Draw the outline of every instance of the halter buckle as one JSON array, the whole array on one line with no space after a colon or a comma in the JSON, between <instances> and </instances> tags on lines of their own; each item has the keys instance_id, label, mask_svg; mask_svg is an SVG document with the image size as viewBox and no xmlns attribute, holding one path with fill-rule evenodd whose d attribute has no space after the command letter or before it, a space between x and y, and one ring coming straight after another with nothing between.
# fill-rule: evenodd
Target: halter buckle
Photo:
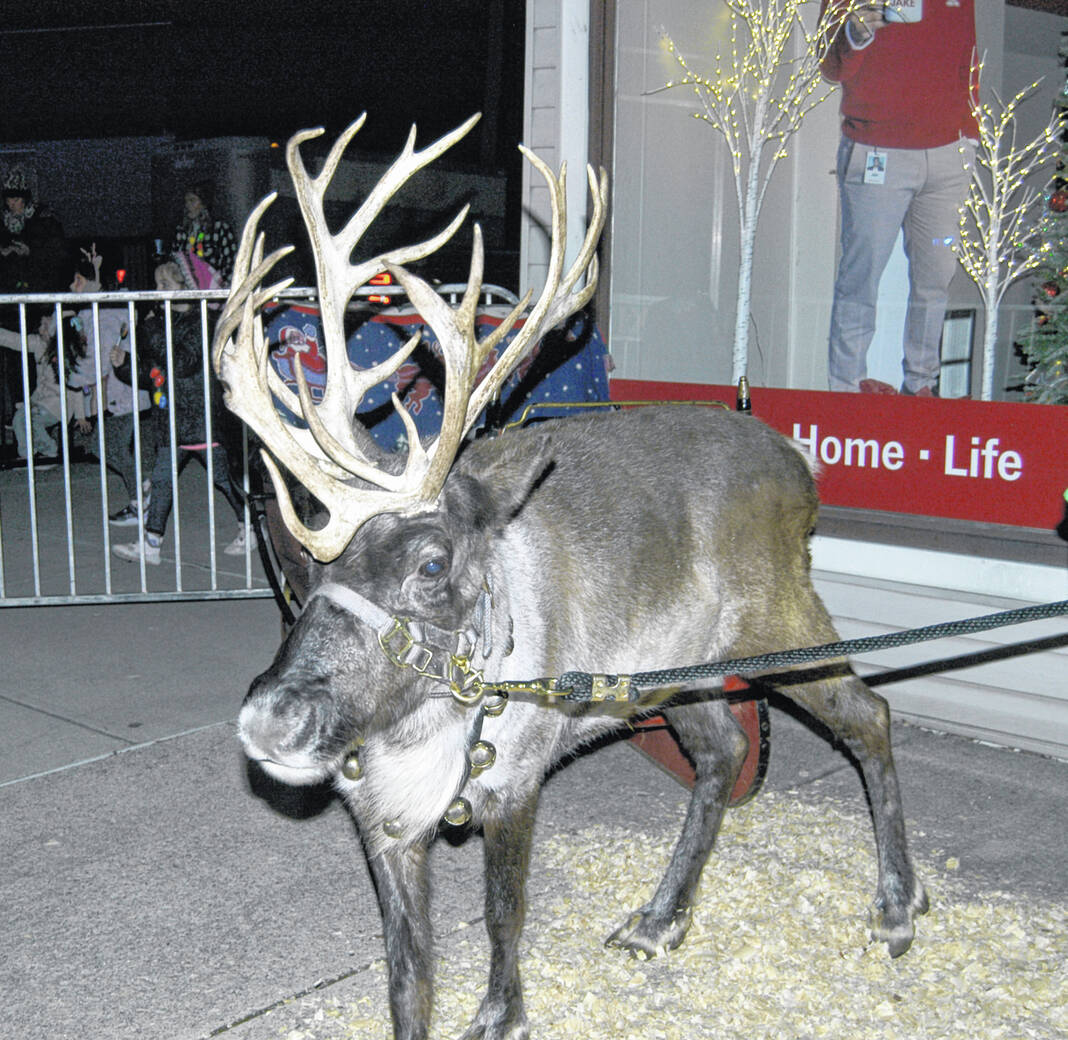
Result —
<instances>
[{"instance_id":1,"label":"halter buckle","mask_svg":"<svg viewBox=\"0 0 1068 1040\"><path fill-rule=\"evenodd\" d=\"M378 634L379 642L383 651L392 662L399 667L404 667L409 665L408 655L416 645L416 641L407 627L406 623L407 619L393 617L391 626L385 631ZM423 662L424 666L429 663L430 655L424 646L419 648L428 654L427 660Z\"/></svg>"}]
</instances>

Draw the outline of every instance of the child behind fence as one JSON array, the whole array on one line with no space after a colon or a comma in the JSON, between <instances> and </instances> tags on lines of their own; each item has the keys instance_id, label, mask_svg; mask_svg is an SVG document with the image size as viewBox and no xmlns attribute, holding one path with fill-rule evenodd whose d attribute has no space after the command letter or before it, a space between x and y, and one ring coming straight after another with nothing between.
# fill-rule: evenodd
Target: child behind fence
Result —
<instances>
[{"instance_id":1,"label":"child behind fence","mask_svg":"<svg viewBox=\"0 0 1068 1040\"><path fill-rule=\"evenodd\" d=\"M173 502L171 427L172 413L178 456L175 464L179 474L194 455L206 464L210 452L214 485L223 493L238 519L237 535L222 552L239 556L256 545L254 532L244 524L243 500L230 479L227 455L221 443L223 411L214 378L205 374L205 338L200 307L183 301L171 304L170 338L172 355L168 366L167 325L164 312L148 315L137 331L138 366L143 385L151 387L155 404L150 421L155 424L157 453L151 476L151 498L146 515L144 541L113 545L113 552L122 558L137 561L143 552L146 563L159 564L162 541ZM177 254L156 268L156 286L161 291L178 291L217 287L217 272L193 254ZM211 442L206 420L211 417Z\"/></svg>"}]
</instances>

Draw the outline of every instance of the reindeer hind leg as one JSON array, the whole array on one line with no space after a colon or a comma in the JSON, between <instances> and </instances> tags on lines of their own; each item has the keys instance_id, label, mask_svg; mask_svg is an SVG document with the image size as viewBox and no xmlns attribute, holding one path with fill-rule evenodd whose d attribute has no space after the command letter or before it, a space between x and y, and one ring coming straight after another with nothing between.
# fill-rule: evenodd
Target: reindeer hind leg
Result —
<instances>
[{"instance_id":1,"label":"reindeer hind leg","mask_svg":"<svg viewBox=\"0 0 1068 1040\"><path fill-rule=\"evenodd\" d=\"M890 954L895 957L907 952L914 935L913 917L928 910L928 899L922 883L916 878L908 852L903 810L891 747L890 714L886 701L875 693L843 662L822 669L819 679L798 673L796 678L777 676L772 682L778 690L824 724L853 755L861 769L870 804L878 857L879 875L876 894L871 910L872 937L887 943Z\"/></svg>"}]
</instances>

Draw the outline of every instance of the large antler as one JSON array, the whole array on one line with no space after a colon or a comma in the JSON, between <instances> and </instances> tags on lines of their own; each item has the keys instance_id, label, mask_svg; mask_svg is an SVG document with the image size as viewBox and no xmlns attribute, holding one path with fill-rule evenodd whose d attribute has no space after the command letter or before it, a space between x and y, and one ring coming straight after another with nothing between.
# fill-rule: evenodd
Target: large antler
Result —
<instances>
[{"instance_id":1,"label":"large antler","mask_svg":"<svg viewBox=\"0 0 1068 1040\"><path fill-rule=\"evenodd\" d=\"M291 278L262 289L261 280L292 247L280 248L265 258L259 219L276 196L267 196L249 217L239 247L232 290L217 328L213 349L213 366L226 387L225 403L259 435L268 449L264 454L286 526L320 561L335 559L366 520L382 512L413 513L432 508L466 434L513 369L543 334L589 301L597 281L596 245L605 219L608 177L586 170L595 205L586 236L575 262L564 273L566 168L557 176L526 147L520 150L547 181L552 202L552 240L546 284L522 327L481 382L475 383L484 362L514 328L533 295L529 292L497 329L479 342L474 327L484 273L481 229L475 224L468 286L459 305L453 309L422 279L401 265L431 254L451 238L468 214L466 205L442 232L421 243L396 249L357 264L349 260L356 243L393 195L414 174L462 138L478 119L477 115L421 151L415 152L415 126L402 152L349 221L336 235L328 232L322 201L347 145L365 122L363 115L338 138L316 178L309 175L298 150L302 142L322 134L322 129L299 132L287 145L287 161L314 253L327 361L326 386L320 403L313 402L300 363L295 366L297 394L287 387L272 367L259 313L265 303L291 284ZM442 346L446 381L440 434L423 445L412 420L394 393L392 402L407 430L408 450L402 467L385 464L354 414L369 389L393 375L419 342L418 333L386 361L363 371L348 362L344 326L345 310L356 288L387 268L393 273ZM274 455L327 508L330 517L323 529L309 529L297 516ZM292 425L279 414L274 397L303 419L307 429Z\"/></svg>"}]
</instances>

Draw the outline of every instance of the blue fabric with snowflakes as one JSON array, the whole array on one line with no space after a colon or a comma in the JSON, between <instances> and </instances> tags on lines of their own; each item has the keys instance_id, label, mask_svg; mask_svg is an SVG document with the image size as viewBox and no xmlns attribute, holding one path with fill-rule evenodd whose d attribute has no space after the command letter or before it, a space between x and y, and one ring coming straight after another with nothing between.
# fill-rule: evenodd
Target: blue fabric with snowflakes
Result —
<instances>
[{"instance_id":1,"label":"blue fabric with snowflakes","mask_svg":"<svg viewBox=\"0 0 1068 1040\"><path fill-rule=\"evenodd\" d=\"M392 451L404 444L404 424L392 406L391 395L395 392L413 419L421 436L435 434L441 425L444 376L440 347L431 329L416 315L382 314L369 319L350 334L347 344L348 359L355 367L368 368L389 358L418 330L423 335L419 346L395 374L369 391L357 410L379 444ZM548 333L503 385L498 402L490 406L478 422L497 426L518 419L530 405L540 405L531 414L537 419L573 413L575 404L609 401L607 347L599 332L584 315L576 315L565 329ZM294 306L269 314L266 330L272 363L280 378L295 391L294 360L300 355L313 401L322 399L326 370L319 313L310 307ZM476 333L481 340L500 324L498 316L486 313L476 320ZM514 329L486 362L485 373L515 335ZM540 407L543 401L572 405L566 408ZM281 404L280 409L290 422L301 422Z\"/></svg>"}]
</instances>

